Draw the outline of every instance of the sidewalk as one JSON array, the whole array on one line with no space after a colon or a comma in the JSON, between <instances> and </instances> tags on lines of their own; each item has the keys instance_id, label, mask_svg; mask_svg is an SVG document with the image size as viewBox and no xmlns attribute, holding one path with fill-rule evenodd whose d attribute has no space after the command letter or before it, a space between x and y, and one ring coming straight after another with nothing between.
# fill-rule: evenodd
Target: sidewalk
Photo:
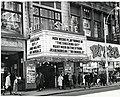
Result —
<instances>
[{"instance_id":1,"label":"sidewalk","mask_svg":"<svg viewBox=\"0 0 120 97\"><path fill-rule=\"evenodd\" d=\"M23 91L17 93L21 93L21 96L47 96L51 95L56 94L66 93L76 91L83 91L87 89L76 87L78 88L74 88L70 89L68 88L65 90L60 90L57 88L51 89L47 89L40 91L35 90L31 91ZM115 83L111 85L107 86L102 86L96 87L96 86L89 88L92 89L96 89L103 88L114 87L119 86L120 88L120 82L116 83ZM9 93L6 93L5 96L9 96L7 95L11 96L15 96L13 95L9 95ZM17 96L18 96L18 95L17 94Z\"/></svg>"}]
</instances>

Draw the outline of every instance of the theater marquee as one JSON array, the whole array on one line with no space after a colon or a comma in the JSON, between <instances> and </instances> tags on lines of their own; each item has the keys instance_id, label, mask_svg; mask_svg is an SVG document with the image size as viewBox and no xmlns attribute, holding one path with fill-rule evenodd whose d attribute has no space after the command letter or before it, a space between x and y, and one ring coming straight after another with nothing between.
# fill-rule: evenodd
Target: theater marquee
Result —
<instances>
[{"instance_id":1,"label":"theater marquee","mask_svg":"<svg viewBox=\"0 0 120 97\"><path fill-rule=\"evenodd\" d=\"M27 41L27 55L28 59L31 58L33 58L43 56L57 56L55 57L59 56L72 57L78 57L85 56L86 54L86 38L82 36L68 33L64 33L52 31L44 31L42 32L31 37L32 38Z\"/></svg>"}]
</instances>

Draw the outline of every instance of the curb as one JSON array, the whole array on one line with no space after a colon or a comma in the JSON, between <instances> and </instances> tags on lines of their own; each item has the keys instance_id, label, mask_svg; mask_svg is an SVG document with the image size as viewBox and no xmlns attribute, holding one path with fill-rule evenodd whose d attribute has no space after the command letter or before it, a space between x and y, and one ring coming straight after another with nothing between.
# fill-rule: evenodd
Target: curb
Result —
<instances>
[{"instance_id":1,"label":"curb","mask_svg":"<svg viewBox=\"0 0 120 97\"><path fill-rule=\"evenodd\" d=\"M58 94L66 93L78 91L84 91L89 89L80 88L82 89L77 89L65 91L58 92L46 94L38 95L35 96L48 96ZM111 86L107 86L95 87L91 87L90 90L98 89L105 88L113 87L120 86L120 85L109 85Z\"/></svg>"}]
</instances>

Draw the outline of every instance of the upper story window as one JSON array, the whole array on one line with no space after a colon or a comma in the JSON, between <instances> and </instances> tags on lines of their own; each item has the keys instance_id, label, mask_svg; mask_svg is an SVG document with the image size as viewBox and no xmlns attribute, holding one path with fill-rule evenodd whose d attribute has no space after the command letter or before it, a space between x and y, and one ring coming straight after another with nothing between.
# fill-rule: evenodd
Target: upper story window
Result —
<instances>
[{"instance_id":1,"label":"upper story window","mask_svg":"<svg viewBox=\"0 0 120 97\"><path fill-rule=\"evenodd\" d=\"M1 5L1 29L3 30L2 33L4 31L8 33L22 34L22 3L16 2L2 2Z\"/></svg>"},{"instance_id":2,"label":"upper story window","mask_svg":"<svg viewBox=\"0 0 120 97\"><path fill-rule=\"evenodd\" d=\"M41 2L41 5L50 6L48 7L53 7L54 9L54 2L50 1L52 2Z\"/></svg>"},{"instance_id":3,"label":"upper story window","mask_svg":"<svg viewBox=\"0 0 120 97\"><path fill-rule=\"evenodd\" d=\"M61 2L59 1L46 1L48 2L44 1L33 1L33 3L38 4L39 4L49 7L61 10Z\"/></svg>"},{"instance_id":4,"label":"upper story window","mask_svg":"<svg viewBox=\"0 0 120 97\"><path fill-rule=\"evenodd\" d=\"M79 7L71 6L71 31L76 33L80 32L80 12Z\"/></svg>"},{"instance_id":5,"label":"upper story window","mask_svg":"<svg viewBox=\"0 0 120 97\"><path fill-rule=\"evenodd\" d=\"M80 32L79 26L80 27L79 21L80 21L79 17L71 15L71 31L76 33Z\"/></svg>"},{"instance_id":6,"label":"upper story window","mask_svg":"<svg viewBox=\"0 0 120 97\"><path fill-rule=\"evenodd\" d=\"M89 19L91 19L91 10L90 10L87 8L83 8L83 17Z\"/></svg>"},{"instance_id":7,"label":"upper story window","mask_svg":"<svg viewBox=\"0 0 120 97\"><path fill-rule=\"evenodd\" d=\"M35 6L34 6L33 21L34 30L40 29L43 30L50 29L54 29L54 24L57 22L61 23L61 13L53 10L50 10L48 9Z\"/></svg>"},{"instance_id":8,"label":"upper story window","mask_svg":"<svg viewBox=\"0 0 120 97\"><path fill-rule=\"evenodd\" d=\"M101 37L101 13L97 11L94 11L94 34L93 34L95 38Z\"/></svg>"},{"instance_id":9,"label":"upper story window","mask_svg":"<svg viewBox=\"0 0 120 97\"><path fill-rule=\"evenodd\" d=\"M87 8L83 8L83 30L85 35L87 36L91 36L91 10Z\"/></svg>"}]
</instances>

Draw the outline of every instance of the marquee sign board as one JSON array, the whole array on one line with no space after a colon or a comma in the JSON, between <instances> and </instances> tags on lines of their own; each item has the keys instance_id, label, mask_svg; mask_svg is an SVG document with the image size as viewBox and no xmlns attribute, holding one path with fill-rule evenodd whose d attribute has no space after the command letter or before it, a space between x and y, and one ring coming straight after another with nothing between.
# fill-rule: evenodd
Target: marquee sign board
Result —
<instances>
[{"instance_id":1,"label":"marquee sign board","mask_svg":"<svg viewBox=\"0 0 120 97\"><path fill-rule=\"evenodd\" d=\"M38 34L33 35L35 36L31 36L31 40L30 38L27 42L27 58L30 59L28 58L33 58L43 56L59 56L74 57L78 57L85 56L86 52L86 38L82 36L78 35L74 35L69 33L64 33L53 31L44 31Z\"/></svg>"}]
</instances>

